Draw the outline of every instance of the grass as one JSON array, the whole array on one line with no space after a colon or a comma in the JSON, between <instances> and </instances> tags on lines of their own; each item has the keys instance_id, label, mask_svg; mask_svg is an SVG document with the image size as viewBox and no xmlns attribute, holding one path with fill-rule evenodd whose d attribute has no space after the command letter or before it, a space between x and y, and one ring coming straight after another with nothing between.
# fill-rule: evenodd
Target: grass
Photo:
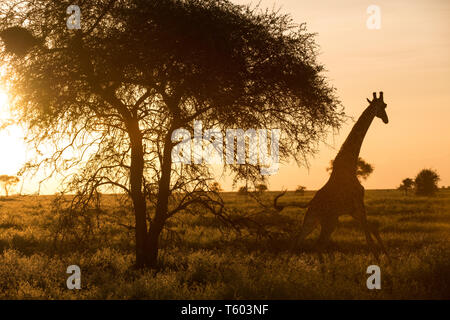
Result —
<instances>
[{"instance_id":1,"label":"grass","mask_svg":"<svg viewBox=\"0 0 450 320\"><path fill-rule=\"evenodd\" d=\"M294 244L288 236L262 238L250 233L237 234L220 231L220 223L213 217L206 215L195 216L182 215L171 221L170 226L175 232L164 237L160 254L161 269L157 272L136 270L132 268L134 262L133 233L116 223L132 224L131 216L119 208L113 196L103 196L107 213L100 217L103 230L88 241L82 242L70 237L54 242L58 216L51 210L52 196L30 196L2 198L0 204L0 298L7 299L450 299L450 190L443 190L434 198L406 196L395 190L366 191L366 203L369 220L378 226L393 261L389 265L386 260L374 261L366 245L364 235L351 218L341 217L339 229L333 234L334 245L321 264L314 247L317 231L303 244ZM305 209L286 208L281 214L262 213L257 218L279 229L294 232L301 224ZM80 266L82 290L68 290L66 286L66 268L74 264ZM381 267L381 290L368 290L366 268L373 263ZM245 210L253 210L256 206L249 198L232 193L224 193L227 204ZM313 196L311 191L302 196L289 192L280 203L305 203ZM267 192L268 203L275 194Z\"/></svg>"}]
</instances>

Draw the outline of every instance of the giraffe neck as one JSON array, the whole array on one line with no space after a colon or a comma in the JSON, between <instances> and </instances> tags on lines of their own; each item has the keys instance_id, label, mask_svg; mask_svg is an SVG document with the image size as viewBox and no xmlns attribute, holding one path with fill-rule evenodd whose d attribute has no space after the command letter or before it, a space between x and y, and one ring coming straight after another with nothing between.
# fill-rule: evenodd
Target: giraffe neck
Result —
<instances>
[{"instance_id":1,"label":"giraffe neck","mask_svg":"<svg viewBox=\"0 0 450 320\"><path fill-rule=\"evenodd\" d=\"M343 144L333 163L333 173L345 172L353 175L356 174L357 164L362 143L371 124L376 114L376 109L369 105L364 111L355 124L352 129L349 135Z\"/></svg>"}]
</instances>

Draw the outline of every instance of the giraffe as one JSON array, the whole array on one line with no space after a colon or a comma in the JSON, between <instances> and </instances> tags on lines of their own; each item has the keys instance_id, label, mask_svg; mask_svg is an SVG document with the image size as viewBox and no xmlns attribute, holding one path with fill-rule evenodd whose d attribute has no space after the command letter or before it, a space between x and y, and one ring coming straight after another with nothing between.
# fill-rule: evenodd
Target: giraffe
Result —
<instances>
[{"instance_id":1,"label":"giraffe","mask_svg":"<svg viewBox=\"0 0 450 320\"><path fill-rule=\"evenodd\" d=\"M368 100L369 104L353 127L349 135L343 144L333 163L333 169L328 181L315 195L307 206L307 210L299 236L298 240L303 241L320 223L321 229L318 244L322 249L330 242L331 236L338 224L338 217L345 214L350 214L354 219L358 221L365 233L366 240L374 255L378 260L379 254L371 235L374 235L382 251L388 256L377 229L367 223L364 201L364 188L359 181L356 175L357 163L362 143L367 132L374 118L378 116L386 125L388 122L388 117L385 110L387 106L383 99L383 92L380 92L378 99L374 91L372 101Z\"/></svg>"}]
</instances>

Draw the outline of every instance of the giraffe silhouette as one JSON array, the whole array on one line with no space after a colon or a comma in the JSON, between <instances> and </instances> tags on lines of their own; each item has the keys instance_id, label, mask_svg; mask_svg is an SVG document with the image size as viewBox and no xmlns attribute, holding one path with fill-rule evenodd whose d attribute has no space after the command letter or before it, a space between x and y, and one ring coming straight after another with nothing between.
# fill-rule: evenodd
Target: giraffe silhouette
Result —
<instances>
[{"instance_id":1,"label":"giraffe silhouette","mask_svg":"<svg viewBox=\"0 0 450 320\"><path fill-rule=\"evenodd\" d=\"M359 181L356 175L357 163L362 143L369 128L374 118L379 117L386 125L388 122L388 117L385 110L387 106L383 99L383 92L381 92L378 99L374 91L372 101L368 100L369 104L353 127L349 135L343 144L334 161L332 172L328 181L315 195L308 205L307 211L303 221L303 225L298 239L302 242L320 223L321 231L318 240L319 247L323 249L330 243L331 235L337 227L339 215L350 214L361 226L364 231L367 242L375 257L379 259L379 249L388 256L380 236L376 227L369 225L366 216L366 212L364 202L364 188ZM379 248L375 244L372 235L374 235L379 244Z\"/></svg>"}]
</instances>

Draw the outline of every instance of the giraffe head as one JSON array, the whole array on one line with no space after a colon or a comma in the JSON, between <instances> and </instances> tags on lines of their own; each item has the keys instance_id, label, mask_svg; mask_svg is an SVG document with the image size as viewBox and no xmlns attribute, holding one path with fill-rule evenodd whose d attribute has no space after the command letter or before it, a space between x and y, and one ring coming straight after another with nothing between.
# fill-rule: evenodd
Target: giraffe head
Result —
<instances>
[{"instance_id":1,"label":"giraffe head","mask_svg":"<svg viewBox=\"0 0 450 320\"><path fill-rule=\"evenodd\" d=\"M369 105L376 109L376 117L380 118L386 124L389 122L388 117L386 111L387 104L384 102L383 97L383 92L380 92L379 97L378 99L375 91L373 94L373 99L371 102L368 98L367 101L371 104Z\"/></svg>"}]
</instances>

